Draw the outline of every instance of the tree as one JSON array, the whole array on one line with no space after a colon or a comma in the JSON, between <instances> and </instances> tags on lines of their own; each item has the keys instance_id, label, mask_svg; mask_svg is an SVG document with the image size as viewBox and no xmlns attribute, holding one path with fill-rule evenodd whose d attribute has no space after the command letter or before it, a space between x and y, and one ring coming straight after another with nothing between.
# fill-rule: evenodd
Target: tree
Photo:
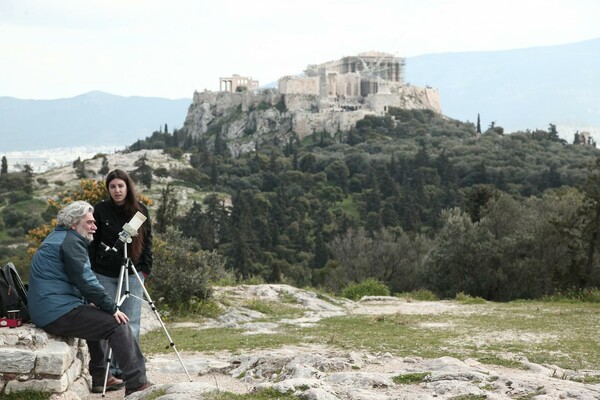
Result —
<instances>
[{"instance_id":1,"label":"tree","mask_svg":"<svg viewBox=\"0 0 600 400\"><path fill-rule=\"evenodd\" d=\"M193 301L208 299L212 293L211 284L225 276L225 261L223 257L212 251L199 251L195 249L193 241L183 237L181 233L170 227L161 237L156 239L154 243L154 262L153 271L148 280L148 285L156 297L163 299L172 310L188 309Z\"/></svg>"},{"instance_id":2,"label":"tree","mask_svg":"<svg viewBox=\"0 0 600 400\"><path fill-rule=\"evenodd\" d=\"M252 221L255 210L252 206L252 192L245 190L237 193L233 200L232 219L232 261L234 268L244 279L248 279L251 275L252 253L251 244L256 244L256 239L254 231L252 228Z\"/></svg>"},{"instance_id":3,"label":"tree","mask_svg":"<svg viewBox=\"0 0 600 400\"><path fill-rule=\"evenodd\" d=\"M76 172L77 177L81 179L86 179L87 175L85 168L85 164L81 159L79 156L77 159L73 161L72 165Z\"/></svg>"},{"instance_id":4,"label":"tree","mask_svg":"<svg viewBox=\"0 0 600 400\"><path fill-rule=\"evenodd\" d=\"M145 153L136 160L134 164L137 168L131 174L134 179L139 183L145 186L150 190L152 183L152 172L153 170L151 166L147 164L147 157Z\"/></svg>"},{"instance_id":5,"label":"tree","mask_svg":"<svg viewBox=\"0 0 600 400\"><path fill-rule=\"evenodd\" d=\"M158 233L162 233L166 232L167 227L171 226L175 223L177 214L178 202L177 198L175 196L172 185L169 183L161 192L161 197L156 214L156 230Z\"/></svg>"},{"instance_id":6,"label":"tree","mask_svg":"<svg viewBox=\"0 0 600 400\"><path fill-rule=\"evenodd\" d=\"M555 141L560 141L559 135L555 124L549 124L548 135L550 140Z\"/></svg>"},{"instance_id":7,"label":"tree","mask_svg":"<svg viewBox=\"0 0 600 400\"><path fill-rule=\"evenodd\" d=\"M7 173L8 171L8 166L6 156L3 156L1 162L0 176L1 175L3 175Z\"/></svg>"},{"instance_id":8,"label":"tree","mask_svg":"<svg viewBox=\"0 0 600 400\"><path fill-rule=\"evenodd\" d=\"M586 223L584 227L583 234L587 242L586 280L585 285L589 286L593 285L592 280L594 273L594 261L596 257L597 248L600 240L600 158L597 158L595 164L590 170L588 178L582 189L585 196L585 202L581 212L586 216Z\"/></svg>"},{"instance_id":9,"label":"tree","mask_svg":"<svg viewBox=\"0 0 600 400\"><path fill-rule=\"evenodd\" d=\"M482 260L493 258L495 250L492 244L492 238L490 232L480 228L479 224L472 222L470 216L456 208L443 211L444 226L437 234L433 242L433 246L429 252L426 275L431 289L443 298L453 298L458 293L463 292L468 295L488 298L488 294L493 288L496 281L496 277L489 263L482 263Z\"/></svg>"},{"instance_id":10,"label":"tree","mask_svg":"<svg viewBox=\"0 0 600 400\"><path fill-rule=\"evenodd\" d=\"M327 175L328 181L336 185L346 194L347 192L347 182L349 175L349 170L346 164L343 160L335 160L326 166L324 171Z\"/></svg>"},{"instance_id":11,"label":"tree","mask_svg":"<svg viewBox=\"0 0 600 400\"><path fill-rule=\"evenodd\" d=\"M466 212L470 215L472 222L478 222L481 217L481 213L482 209L487 203L497 192L494 186L478 184L473 186L466 191L465 196L465 203Z\"/></svg>"},{"instance_id":12,"label":"tree","mask_svg":"<svg viewBox=\"0 0 600 400\"><path fill-rule=\"evenodd\" d=\"M99 172L102 175L107 175L109 171L109 167L108 160L106 156L107 155L103 155L102 162L102 166Z\"/></svg>"},{"instance_id":13,"label":"tree","mask_svg":"<svg viewBox=\"0 0 600 400\"><path fill-rule=\"evenodd\" d=\"M476 131L478 134L481 134L481 126L480 119L480 115L478 112L477 116L477 120Z\"/></svg>"},{"instance_id":14,"label":"tree","mask_svg":"<svg viewBox=\"0 0 600 400\"><path fill-rule=\"evenodd\" d=\"M227 157L229 153L229 150L220 130L218 130L215 135L214 142L214 155L216 156L220 156Z\"/></svg>"}]
</instances>

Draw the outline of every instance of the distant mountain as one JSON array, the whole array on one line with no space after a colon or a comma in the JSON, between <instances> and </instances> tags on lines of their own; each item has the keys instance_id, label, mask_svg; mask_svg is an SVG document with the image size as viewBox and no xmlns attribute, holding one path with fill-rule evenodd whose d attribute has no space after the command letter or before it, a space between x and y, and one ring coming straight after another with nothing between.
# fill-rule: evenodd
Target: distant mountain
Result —
<instances>
[{"instance_id":1,"label":"distant mountain","mask_svg":"<svg viewBox=\"0 0 600 400\"><path fill-rule=\"evenodd\" d=\"M505 132L538 128L547 129L550 122L558 126L560 135L571 143L575 130L585 130L600 133L600 38L572 44L493 52L478 52L434 54L408 58L406 64L406 81L417 86L428 85L439 89L443 114L462 121L476 122L479 112L483 130L492 122L505 128Z\"/></svg>"},{"instance_id":2,"label":"distant mountain","mask_svg":"<svg viewBox=\"0 0 600 400\"><path fill-rule=\"evenodd\" d=\"M0 97L0 151L33 150L81 146L122 146L131 144L138 139L142 139L154 132L167 126L170 132L175 128L182 128L192 98L175 100L151 97L125 97L97 91L70 98L51 100L25 100L8 97Z\"/></svg>"},{"instance_id":3,"label":"distant mountain","mask_svg":"<svg viewBox=\"0 0 600 400\"><path fill-rule=\"evenodd\" d=\"M417 86L430 86L439 89L443 114L459 120L475 122L480 113L482 129L487 128L490 123L504 127L506 133L529 129L547 129L550 123L557 125L560 136L571 143L576 130L600 134L600 64L600 38L572 44L504 51L433 54L406 58L406 81ZM125 146L145 137L167 124L170 132L183 126L192 98L175 100L146 97L123 97L101 92L92 92L72 98L51 100L24 100L0 96L0 151L49 149L60 147L89 146Z\"/></svg>"}]
</instances>

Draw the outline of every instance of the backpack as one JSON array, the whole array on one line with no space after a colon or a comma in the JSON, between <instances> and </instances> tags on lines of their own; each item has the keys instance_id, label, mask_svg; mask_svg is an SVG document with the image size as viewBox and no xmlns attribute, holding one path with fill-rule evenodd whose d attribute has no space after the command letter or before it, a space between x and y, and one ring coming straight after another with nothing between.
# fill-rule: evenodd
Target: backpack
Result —
<instances>
[{"instance_id":1,"label":"backpack","mask_svg":"<svg viewBox=\"0 0 600 400\"><path fill-rule=\"evenodd\" d=\"M27 306L27 288L23 283L14 265L10 261L8 264L4 265L0 271L0 317L7 317L7 310L19 310L21 322L28 322L30 319Z\"/></svg>"}]
</instances>

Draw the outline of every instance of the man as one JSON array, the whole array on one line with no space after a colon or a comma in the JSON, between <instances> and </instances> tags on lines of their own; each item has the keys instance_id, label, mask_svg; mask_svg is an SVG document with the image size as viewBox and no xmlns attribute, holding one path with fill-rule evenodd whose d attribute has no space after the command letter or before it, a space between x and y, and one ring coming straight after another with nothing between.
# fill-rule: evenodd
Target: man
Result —
<instances>
[{"instance_id":1,"label":"man","mask_svg":"<svg viewBox=\"0 0 600 400\"><path fill-rule=\"evenodd\" d=\"M152 385L147 379L144 359L138 343L135 339L128 324L128 316L118 309L116 303L100 284L91 269L87 248L96 230L92 206L84 201L76 201L62 208L57 215L57 227L46 238L33 256L29 274L28 303L32 321L40 328L53 335L83 338L87 341L90 355L89 369L92 379L92 392L99 393L103 391L107 361L106 347L99 342L106 339L123 371L124 381L110 376L107 382L106 390L119 390L126 386L125 395L145 389Z\"/></svg>"}]
</instances>

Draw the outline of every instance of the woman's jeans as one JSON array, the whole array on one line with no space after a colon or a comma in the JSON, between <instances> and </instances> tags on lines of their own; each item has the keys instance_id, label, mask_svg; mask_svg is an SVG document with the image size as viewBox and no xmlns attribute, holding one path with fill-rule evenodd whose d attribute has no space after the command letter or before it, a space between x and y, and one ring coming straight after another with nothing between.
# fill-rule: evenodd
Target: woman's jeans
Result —
<instances>
[{"instance_id":1,"label":"woman's jeans","mask_svg":"<svg viewBox=\"0 0 600 400\"><path fill-rule=\"evenodd\" d=\"M129 325L134 337L139 342L142 302L145 301L142 287L134 274L128 275L130 296L125 299L123 303L119 307L120 311L124 312L129 318ZM110 277L95 273L100 284L105 288L109 295L113 297L117 303L126 292L126 285L124 281L122 284L121 295L116 299L116 295L119 278ZM117 376L121 374L119 368L113 357L111 364L111 373ZM144 276L141 272L137 272L141 280L144 281Z\"/></svg>"}]
</instances>

